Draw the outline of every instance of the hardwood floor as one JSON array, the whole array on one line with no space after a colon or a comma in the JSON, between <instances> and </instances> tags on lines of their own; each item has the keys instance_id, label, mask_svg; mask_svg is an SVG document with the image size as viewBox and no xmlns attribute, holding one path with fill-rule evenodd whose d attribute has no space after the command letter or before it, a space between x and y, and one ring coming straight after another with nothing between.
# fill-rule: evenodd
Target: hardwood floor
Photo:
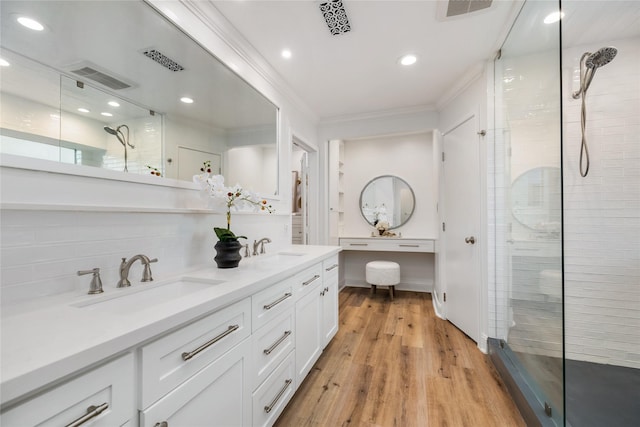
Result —
<instances>
[{"instance_id":1,"label":"hardwood floor","mask_svg":"<svg viewBox=\"0 0 640 427\"><path fill-rule=\"evenodd\" d=\"M435 317L430 294L398 291L392 303L385 292L369 297L369 290L364 288L345 288L340 294L340 329L278 420L275 426L378 426L383 427L400 426L499 427L526 426L497 373L486 356L479 351L474 342L448 322Z\"/></svg>"}]
</instances>

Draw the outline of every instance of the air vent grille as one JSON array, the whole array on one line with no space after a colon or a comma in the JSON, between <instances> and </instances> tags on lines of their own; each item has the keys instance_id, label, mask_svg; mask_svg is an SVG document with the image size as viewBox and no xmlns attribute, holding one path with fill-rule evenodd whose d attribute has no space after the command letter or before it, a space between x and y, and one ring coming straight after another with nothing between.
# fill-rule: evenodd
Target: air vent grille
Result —
<instances>
[{"instance_id":1,"label":"air vent grille","mask_svg":"<svg viewBox=\"0 0 640 427\"><path fill-rule=\"evenodd\" d=\"M485 9L490 7L492 3L492 0L449 0L447 10L446 16L449 17L457 16Z\"/></svg>"},{"instance_id":2,"label":"air vent grille","mask_svg":"<svg viewBox=\"0 0 640 427\"><path fill-rule=\"evenodd\" d=\"M319 5L320 9L332 35L339 35L351 31L351 27L342 2L341 0L333 0L328 2L324 2Z\"/></svg>"},{"instance_id":3,"label":"air vent grille","mask_svg":"<svg viewBox=\"0 0 640 427\"><path fill-rule=\"evenodd\" d=\"M80 76L94 81L114 90L118 90L125 89L132 86L128 84L88 66L86 66L75 70L71 70L71 72Z\"/></svg>"},{"instance_id":4,"label":"air vent grille","mask_svg":"<svg viewBox=\"0 0 640 427\"><path fill-rule=\"evenodd\" d=\"M144 55L158 63L168 69L175 72L184 70L184 67L177 63L177 62L166 56L157 50L152 49L143 52Z\"/></svg>"}]
</instances>

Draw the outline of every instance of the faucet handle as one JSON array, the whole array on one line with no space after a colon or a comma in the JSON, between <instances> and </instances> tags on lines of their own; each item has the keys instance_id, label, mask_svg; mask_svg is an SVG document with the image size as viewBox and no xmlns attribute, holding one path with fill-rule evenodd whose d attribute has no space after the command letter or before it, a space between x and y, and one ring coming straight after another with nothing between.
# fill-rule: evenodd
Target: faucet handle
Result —
<instances>
[{"instance_id":1,"label":"faucet handle","mask_svg":"<svg viewBox=\"0 0 640 427\"><path fill-rule=\"evenodd\" d=\"M100 270L99 268L94 268L90 270L82 270L77 272L77 275L80 276L88 274L93 274L93 276L90 285L90 289L87 294L98 294L103 292L101 279L99 274Z\"/></svg>"},{"instance_id":2,"label":"faucet handle","mask_svg":"<svg viewBox=\"0 0 640 427\"><path fill-rule=\"evenodd\" d=\"M146 263L144 263L143 278L142 276L141 282L148 282L153 281L152 273L151 271L150 264L153 263L158 262L158 258L153 258L155 259L151 259Z\"/></svg>"},{"instance_id":3,"label":"faucet handle","mask_svg":"<svg viewBox=\"0 0 640 427\"><path fill-rule=\"evenodd\" d=\"M247 258L251 256L249 249L249 245L248 243L244 245L243 246L245 250L244 254L244 258Z\"/></svg>"}]
</instances>

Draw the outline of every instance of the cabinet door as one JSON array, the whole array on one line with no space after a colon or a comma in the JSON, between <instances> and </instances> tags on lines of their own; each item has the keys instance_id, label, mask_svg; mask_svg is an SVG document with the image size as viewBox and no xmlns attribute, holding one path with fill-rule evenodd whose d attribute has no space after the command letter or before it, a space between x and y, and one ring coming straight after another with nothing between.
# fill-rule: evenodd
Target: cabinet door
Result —
<instances>
[{"instance_id":1,"label":"cabinet door","mask_svg":"<svg viewBox=\"0 0 640 427\"><path fill-rule=\"evenodd\" d=\"M296 304L295 332L296 376L296 383L300 384L310 370L322 351L321 336L321 319L322 313L321 300L322 282L317 282Z\"/></svg>"},{"instance_id":2,"label":"cabinet door","mask_svg":"<svg viewBox=\"0 0 640 427\"><path fill-rule=\"evenodd\" d=\"M4 412L0 417L0 424L4 426L49 426L90 425L94 427L103 427L120 426L124 424L135 415L134 404L134 362L132 353L94 369Z\"/></svg>"},{"instance_id":3,"label":"cabinet door","mask_svg":"<svg viewBox=\"0 0 640 427\"><path fill-rule=\"evenodd\" d=\"M140 426L151 427L158 425L165 427L190 427L221 426L230 427L251 425L251 409L250 370L249 366L251 341L247 339L171 392L166 396L142 412L140 416Z\"/></svg>"},{"instance_id":4,"label":"cabinet door","mask_svg":"<svg viewBox=\"0 0 640 427\"><path fill-rule=\"evenodd\" d=\"M331 283L325 283L325 287L323 289L323 293L321 298L322 302L322 348L324 349L335 335L338 329L338 285L337 280Z\"/></svg>"}]
</instances>

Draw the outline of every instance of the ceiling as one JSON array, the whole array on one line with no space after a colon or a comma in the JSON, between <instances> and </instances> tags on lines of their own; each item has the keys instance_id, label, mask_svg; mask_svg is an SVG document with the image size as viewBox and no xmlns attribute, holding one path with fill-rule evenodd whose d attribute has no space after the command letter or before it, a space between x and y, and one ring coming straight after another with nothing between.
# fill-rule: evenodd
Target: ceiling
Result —
<instances>
[{"instance_id":1,"label":"ceiling","mask_svg":"<svg viewBox=\"0 0 640 427\"><path fill-rule=\"evenodd\" d=\"M447 2L431 0L405 1L396 0L376 1L343 0L352 31L337 35L331 35L319 7L321 1L275 1L259 0L213 1L215 8L231 23L280 75L300 98L322 119L421 106L432 107L472 69L493 56L503 40L515 10L522 4L518 1L496 1L487 9L453 18L438 18ZM419 59L412 67L402 67L397 60L406 53L414 53ZM280 53L286 47L293 53L290 59L283 58Z\"/></svg>"}]
</instances>

